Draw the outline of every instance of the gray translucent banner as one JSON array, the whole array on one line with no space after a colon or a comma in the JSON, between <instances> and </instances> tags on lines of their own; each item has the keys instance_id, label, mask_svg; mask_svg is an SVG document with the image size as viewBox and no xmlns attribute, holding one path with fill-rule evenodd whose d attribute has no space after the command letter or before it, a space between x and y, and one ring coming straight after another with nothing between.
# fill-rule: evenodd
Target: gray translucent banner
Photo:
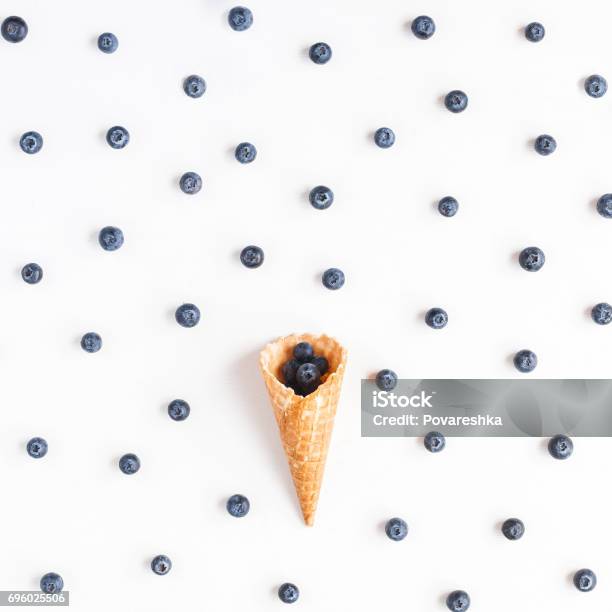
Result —
<instances>
[{"instance_id":1,"label":"gray translucent banner","mask_svg":"<svg viewBox=\"0 0 612 612\"><path fill-rule=\"evenodd\" d=\"M612 380L601 379L401 379L392 392L381 392L373 380L361 380L361 409L362 437L400 437L423 436L430 431L438 431L447 436L489 436L493 437L548 436L562 433L575 436L592 436L603 437L612 435Z\"/></svg>"},{"instance_id":2,"label":"gray translucent banner","mask_svg":"<svg viewBox=\"0 0 612 612\"><path fill-rule=\"evenodd\" d=\"M0 591L0 606L6 606L10 607L17 606L69 606L69 591L63 591L51 594L40 591Z\"/></svg>"}]
</instances>

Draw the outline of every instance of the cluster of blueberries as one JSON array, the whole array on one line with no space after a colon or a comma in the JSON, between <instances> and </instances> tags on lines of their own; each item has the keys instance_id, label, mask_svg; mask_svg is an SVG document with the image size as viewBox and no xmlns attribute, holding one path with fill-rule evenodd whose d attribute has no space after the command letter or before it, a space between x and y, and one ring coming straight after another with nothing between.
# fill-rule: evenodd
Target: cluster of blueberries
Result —
<instances>
[{"instance_id":1,"label":"cluster of blueberries","mask_svg":"<svg viewBox=\"0 0 612 612\"><path fill-rule=\"evenodd\" d=\"M295 393L302 396L306 396L315 391L322 382L322 378L327 372L329 368L328 360L323 356L319 356L315 355L314 350L311 344L307 342L300 342L293 348L293 357L283 364L282 369L282 374L285 385L293 389Z\"/></svg>"}]
</instances>

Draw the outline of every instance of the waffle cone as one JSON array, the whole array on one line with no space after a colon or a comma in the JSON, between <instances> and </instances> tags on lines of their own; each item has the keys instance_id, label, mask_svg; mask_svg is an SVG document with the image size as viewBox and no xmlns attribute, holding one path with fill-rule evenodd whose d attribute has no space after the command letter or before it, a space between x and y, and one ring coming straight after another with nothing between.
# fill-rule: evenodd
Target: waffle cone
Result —
<instances>
[{"instance_id":1,"label":"waffle cone","mask_svg":"<svg viewBox=\"0 0 612 612\"><path fill-rule=\"evenodd\" d=\"M260 366L275 416L305 523L309 526L313 525L320 490L347 358L347 351L335 340L325 335L294 334L279 339L267 345L260 354ZM304 398L283 384L281 369L284 363L291 358L294 346L303 341L311 343L316 355L325 356L329 363L329 369L317 390Z\"/></svg>"}]
</instances>

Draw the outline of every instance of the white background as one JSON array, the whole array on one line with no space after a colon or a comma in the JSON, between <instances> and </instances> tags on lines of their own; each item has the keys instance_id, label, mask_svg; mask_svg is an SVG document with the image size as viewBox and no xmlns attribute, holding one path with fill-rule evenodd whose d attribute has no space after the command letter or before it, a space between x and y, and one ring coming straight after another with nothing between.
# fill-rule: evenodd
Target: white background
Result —
<instances>
[{"instance_id":1,"label":"white background","mask_svg":"<svg viewBox=\"0 0 612 612\"><path fill-rule=\"evenodd\" d=\"M185 0L174 3L110 0L97 2L22 0L2 3L2 17L17 13L26 19L31 32L21 45L0 41L0 70L2 74L0 269L0 373L3 417L0 429L0 589L36 589L41 575L52 570L62 574L75 611L270 610L283 608L275 591L284 580L299 584L301 610L443 610L446 592L460 587L471 593L474 612L602 610L612 596L609 476L612 460L607 439L577 439L573 458L555 462L538 439L451 439L442 455L430 455L415 439L360 439L359 380L387 366L405 377L513 377L512 353L526 347L538 353L538 377L610 377L611 329L594 326L587 313L595 302L612 300L609 268L612 224L595 213L595 199L611 189L609 144L612 93L597 101L585 95L581 82L592 72L612 77L608 3L593 0L576 3L526 0L503 2L316 0L297 2L248 0L256 22L242 34L227 26L227 1ZM348 346L349 363L315 528L303 525L256 359L266 341L293 331L328 332ZM515 254L529 244L543 248L548 261L541 272L529 275L518 267ZM97 244L97 231L108 223L124 229L126 245L118 252L106 253ZM203 311L199 327L184 330L173 321L174 308L190 300ZM337 200L327 212L312 209L305 194L318 183L332 187ZM596 570L600 583L591 594L580 594L571 584L572 573L583 566ZM258 271L241 267L237 254L247 243L263 246L267 261ZM253 506L247 518L235 521L223 509L229 494L248 494ZM424 12L434 17L438 32L427 42L410 34L410 20ZM459 116L446 112L440 99L455 87L469 93L469 109ZM406 518L411 532L401 544L388 541L381 526L394 515ZM501 537L498 524L511 515L525 520L526 536L516 544ZM121 152L108 148L103 135L115 123L129 128L132 142ZM344 269L348 281L340 292L325 291L320 282L321 272L332 265ZM205 77L209 89L199 101L184 96L181 80L193 72ZM32 157L19 151L18 136L29 129L44 134L44 149ZM176 181L188 169L201 173L205 187L194 197L181 194ZM451 317L447 328L436 333L422 323L425 310L442 305ZM334 47L330 64L316 67L306 56L309 45L321 39ZM190 402L193 414L182 424L169 420L165 406L177 396ZM556 136L558 151L548 158L537 156L529 142L541 132ZM233 160L233 147L243 139L257 144L258 158L246 167ZM120 474L116 461L125 451L139 454L143 469L132 478ZM37 434L49 440L49 454L39 462L26 456L25 442ZM30 260L43 265L45 278L37 287L24 284L18 271ZM370 135L380 126L393 127L398 141L389 151L376 148ZM533 19L545 24L547 37L539 45L526 42L521 29ZM111 56L99 52L94 41L103 30L117 34L120 48ZM160 552L170 556L175 566L166 578L153 575L149 560ZM81 334L100 332L105 346L93 356L78 348ZM460 200L458 216L441 218L434 204L447 194Z\"/></svg>"}]
</instances>

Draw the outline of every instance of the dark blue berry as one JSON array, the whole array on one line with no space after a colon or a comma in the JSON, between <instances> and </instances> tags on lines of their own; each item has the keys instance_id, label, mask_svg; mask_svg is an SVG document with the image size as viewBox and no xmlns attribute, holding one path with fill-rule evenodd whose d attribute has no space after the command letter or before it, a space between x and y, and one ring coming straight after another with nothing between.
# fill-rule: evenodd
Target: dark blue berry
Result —
<instances>
[{"instance_id":1,"label":"dark blue berry","mask_svg":"<svg viewBox=\"0 0 612 612\"><path fill-rule=\"evenodd\" d=\"M435 24L432 18L428 16L419 16L413 20L411 25L411 29L414 35L418 38L424 40L428 39L434 34L436 29Z\"/></svg>"},{"instance_id":2,"label":"dark blue berry","mask_svg":"<svg viewBox=\"0 0 612 612\"><path fill-rule=\"evenodd\" d=\"M28 27L25 21L21 17L15 16L10 16L3 21L1 27L1 33L4 39L13 43L17 43L24 40L28 33Z\"/></svg>"},{"instance_id":3,"label":"dark blue berry","mask_svg":"<svg viewBox=\"0 0 612 612\"><path fill-rule=\"evenodd\" d=\"M183 88L186 95L192 98L199 98L205 93L206 89L206 84L205 80L201 77L197 75L190 75L184 80L183 84Z\"/></svg>"},{"instance_id":4,"label":"dark blue berry","mask_svg":"<svg viewBox=\"0 0 612 612\"><path fill-rule=\"evenodd\" d=\"M102 341L101 336L94 332L89 332L84 334L81 340L81 346L83 350L89 353L94 353L100 350L102 346Z\"/></svg>"},{"instance_id":5,"label":"dark blue berry","mask_svg":"<svg viewBox=\"0 0 612 612\"><path fill-rule=\"evenodd\" d=\"M313 359L314 355L314 350L311 344L307 342L300 342L293 348L293 355L295 359L301 363L309 362Z\"/></svg>"},{"instance_id":6,"label":"dark blue berry","mask_svg":"<svg viewBox=\"0 0 612 612\"><path fill-rule=\"evenodd\" d=\"M42 438L38 437L34 437L28 441L27 446L27 451L30 456L34 458L42 458L47 454L48 450L48 444L46 440Z\"/></svg>"},{"instance_id":7,"label":"dark blue berry","mask_svg":"<svg viewBox=\"0 0 612 612\"><path fill-rule=\"evenodd\" d=\"M387 369L383 369L377 373L375 380L377 386L380 390L385 391L391 391L396 387L398 380L397 374L393 370Z\"/></svg>"},{"instance_id":8,"label":"dark blue berry","mask_svg":"<svg viewBox=\"0 0 612 612\"><path fill-rule=\"evenodd\" d=\"M196 326L200 320L200 310L196 305L189 303L185 303L178 307L175 313L175 318L179 325L189 328Z\"/></svg>"},{"instance_id":9,"label":"dark blue berry","mask_svg":"<svg viewBox=\"0 0 612 612\"><path fill-rule=\"evenodd\" d=\"M446 95L444 101L445 106L450 112L455 113L459 113L463 111L467 108L468 104L468 97L463 91L459 90L453 90Z\"/></svg>"},{"instance_id":10,"label":"dark blue berry","mask_svg":"<svg viewBox=\"0 0 612 612\"><path fill-rule=\"evenodd\" d=\"M253 23L253 15L251 10L245 7L238 6L231 9L228 15L228 22L231 28L236 31L244 31L251 27Z\"/></svg>"},{"instance_id":11,"label":"dark blue berry","mask_svg":"<svg viewBox=\"0 0 612 612\"><path fill-rule=\"evenodd\" d=\"M321 356L317 356L312 359L312 363L318 370L322 377L329 369L329 365L328 361L325 357Z\"/></svg>"},{"instance_id":12,"label":"dark blue berry","mask_svg":"<svg viewBox=\"0 0 612 612\"><path fill-rule=\"evenodd\" d=\"M447 606L451 612L464 612L468 610L470 606L470 599L468 594L464 591L460 590L457 590L452 592L447 596L446 603Z\"/></svg>"},{"instance_id":13,"label":"dark blue berry","mask_svg":"<svg viewBox=\"0 0 612 612\"><path fill-rule=\"evenodd\" d=\"M385 533L391 540L396 541L401 541L407 536L408 532L408 526L406 522L400 518L392 518L386 523L385 528Z\"/></svg>"},{"instance_id":14,"label":"dark blue berry","mask_svg":"<svg viewBox=\"0 0 612 612\"><path fill-rule=\"evenodd\" d=\"M390 148L395 142L395 135L392 129L386 127L382 127L377 129L374 135L374 140L376 145L381 148Z\"/></svg>"},{"instance_id":15,"label":"dark blue berry","mask_svg":"<svg viewBox=\"0 0 612 612\"><path fill-rule=\"evenodd\" d=\"M315 63L320 65L325 64L331 59L332 55L332 49L327 43L319 42L312 45L309 50L309 56L311 60Z\"/></svg>"},{"instance_id":16,"label":"dark blue berry","mask_svg":"<svg viewBox=\"0 0 612 612\"><path fill-rule=\"evenodd\" d=\"M597 210L600 215L608 219L612 218L612 194L608 193L600 197L597 203Z\"/></svg>"},{"instance_id":17,"label":"dark blue berry","mask_svg":"<svg viewBox=\"0 0 612 612\"><path fill-rule=\"evenodd\" d=\"M158 555L152 559L151 564L151 568L154 573L158 575L166 575L170 571L172 567L172 563L170 559L165 555Z\"/></svg>"},{"instance_id":18,"label":"dark blue berry","mask_svg":"<svg viewBox=\"0 0 612 612\"><path fill-rule=\"evenodd\" d=\"M99 35L97 43L99 50L107 54L113 53L117 50L118 46L118 40L114 33L106 32Z\"/></svg>"},{"instance_id":19,"label":"dark blue berry","mask_svg":"<svg viewBox=\"0 0 612 612\"><path fill-rule=\"evenodd\" d=\"M545 262L545 256L542 250L537 247L527 247L520 252L519 257L519 265L525 270L531 272L537 272L542 268Z\"/></svg>"},{"instance_id":20,"label":"dark blue berry","mask_svg":"<svg viewBox=\"0 0 612 612\"><path fill-rule=\"evenodd\" d=\"M168 414L172 420L177 421L183 421L189 417L190 411L190 405L185 401L181 399L175 399L169 403L168 408Z\"/></svg>"},{"instance_id":21,"label":"dark blue berry","mask_svg":"<svg viewBox=\"0 0 612 612\"><path fill-rule=\"evenodd\" d=\"M428 326L434 329L442 329L447 325L448 321L448 315L444 309L435 307L428 310L425 316L425 321Z\"/></svg>"},{"instance_id":22,"label":"dark blue berry","mask_svg":"<svg viewBox=\"0 0 612 612\"><path fill-rule=\"evenodd\" d=\"M545 34L545 28L541 23L537 22L533 22L528 24L525 28L525 36L529 41L534 42L539 42L544 38Z\"/></svg>"},{"instance_id":23,"label":"dark blue berry","mask_svg":"<svg viewBox=\"0 0 612 612\"><path fill-rule=\"evenodd\" d=\"M345 276L343 272L339 269L335 268L330 268L325 271L322 276L322 280L323 284L327 289L334 290L338 290L344 285L345 281Z\"/></svg>"},{"instance_id":24,"label":"dark blue berry","mask_svg":"<svg viewBox=\"0 0 612 612\"><path fill-rule=\"evenodd\" d=\"M508 518L502 525L501 530L504 536L509 540L517 540L521 538L524 534L525 529L522 521L516 518Z\"/></svg>"},{"instance_id":25,"label":"dark blue berry","mask_svg":"<svg viewBox=\"0 0 612 612\"><path fill-rule=\"evenodd\" d=\"M21 271L22 278L26 283L31 284L36 284L42 280L43 276L43 270L38 264L34 263L29 263L24 266Z\"/></svg>"},{"instance_id":26,"label":"dark blue berry","mask_svg":"<svg viewBox=\"0 0 612 612\"><path fill-rule=\"evenodd\" d=\"M58 593L63 590L64 584L62 577L59 574L52 572L46 574L41 578L40 583L40 589L43 593L50 594Z\"/></svg>"},{"instance_id":27,"label":"dark blue berry","mask_svg":"<svg viewBox=\"0 0 612 612\"><path fill-rule=\"evenodd\" d=\"M139 471L140 467L140 460L135 454L129 453L122 456L119 461L119 467L122 472L127 475L132 475Z\"/></svg>"},{"instance_id":28,"label":"dark blue berry","mask_svg":"<svg viewBox=\"0 0 612 612\"><path fill-rule=\"evenodd\" d=\"M243 164L250 163L254 161L257 155L257 151L256 147L252 144L247 142L242 142L236 147L235 152L235 156L236 160Z\"/></svg>"},{"instance_id":29,"label":"dark blue berry","mask_svg":"<svg viewBox=\"0 0 612 612\"><path fill-rule=\"evenodd\" d=\"M200 176L196 173L191 171L183 174L180 179L179 184L182 191L186 194L192 195L197 193L201 190L203 182Z\"/></svg>"},{"instance_id":30,"label":"dark blue berry","mask_svg":"<svg viewBox=\"0 0 612 612\"><path fill-rule=\"evenodd\" d=\"M424 445L427 450L433 453L441 452L445 447L445 438L443 434L438 432L432 431L434 432L428 432L424 438Z\"/></svg>"},{"instance_id":31,"label":"dark blue berry","mask_svg":"<svg viewBox=\"0 0 612 612\"><path fill-rule=\"evenodd\" d=\"M250 503L247 497L239 494L235 494L230 497L227 502L226 507L229 514L234 517L239 518L243 517L247 515L250 509Z\"/></svg>"},{"instance_id":32,"label":"dark blue berry","mask_svg":"<svg viewBox=\"0 0 612 612\"><path fill-rule=\"evenodd\" d=\"M523 373L527 373L531 372L536 368L537 364L537 356L533 351L524 349L517 352L514 357L513 361L516 368L519 372Z\"/></svg>"},{"instance_id":33,"label":"dark blue berry","mask_svg":"<svg viewBox=\"0 0 612 612\"><path fill-rule=\"evenodd\" d=\"M296 374L296 389L298 393L305 396L316 390L320 383L321 375L317 367L311 363L303 363L298 367Z\"/></svg>"},{"instance_id":34,"label":"dark blue berry","mask_svg":"<svg viewBox=\"0 0 612 612\"><path fill-rule=\"evenodd\" d=\"M310 202L313 207L319 210L324 210L330 207L334 200L334 195L331 189L322 185L313 188L310 192L309 197Z\"/></svg>"},{"instance_id":35,"label":"dark blue berry","mask_svg":"<svg viewBox=\"0 0 612 612\"><path fill-rule=\"evenodd\" d=\"M286 386L291 386L295 385L296 379L296 375L297 371L301 364L297 359L291 359L283 364L282 369L282 373L284 382Z\"/></svg>"},{"instance_id":36,"label":"dark blue berry","mask_svg":"<svg viewBox=\"0 0 612 612\"><path fill-rule=\"evenodd\" d=\"M597 98L604 96L607 91L607 82L605 78L599 75L592 75L585 79L584 87L586 92L590 97Z\"/></svg>"},{"instance_id":37,"label":"dark blue berry","mask_svg":"<svg viewBox=\"0 0 612 612\"><path fill-rule=\"evenodd\" d=\"M20 146L23 151L28 154L34 154L40 151L43 145L43 137L38 132L34 131L30 131L23 134L20 139Z\"/></svg>"},{"instance_id":38,"label":"dark blue berry","mask_svg":"<svg viewBox=\"0 0 612 612\"><path fill-rule=\"evenodd\" d=\"M114 149L122 149L128 144L130 140L130 136L128 132L124 127L118 126L113 126L107 131L106 138L107 143Z\"/></svg>"},{"instance_id":39,"label":"dark blue berry","mask_svg":"<svg viewBox=\"0 0 612 612\"><path fill-rule=\"evenodd\" d=\"M548 450L551 456L556 459L564 460L570 457L573 452L573 441L567 436L559 433L550 439L548 445Z\"/></svg>"},{"instance_id":40,"label":"dark blue berry","mask_svg":"<svg viewBox=\"0 0 612 612\"><path fill-rule=\"evenodd\" d=\"M291 583L283 583L278 590L278 595L281 601L288 604L294 603L298 600L299 596L299 590L297 586Z\"/></svg>"},{"instance_id":41,"label":"dark blue berry","mask_svg":"<svg viewBox=\"0 0 612 612\"><path fill-rule=\"evenodd\" d=\"M543 156L547 156L551 154L556 150L557 144L555 139L551 136L546 134L542 134L535 139L534 146L536 152Z\"/></svg>"},{"instance_id":42,"label":"dark blue berry","mask_svg":"<svg viewBox=\"0 0 612 612\"><path fill-rule=\"evenodd\" d=\"M439 201L438 206L438 210L443 216L448 217L452 217L457 213L459 205L457 200L450 196L446 196Z\"/></svg>"},{"instance_id":43,"label":"dark blue berry","mask_svg":"<svg viewBox=\"0 0 612 612\"><path fill-rule=\"evenodd\" d=\"M594 322L600 325L606 325L612 322L612 306L607 303L598 303L592 308L591 312L591 316Z\"/></svg>"},{"instance_id":44,"label":"dark blue berry","mask_svg":"<svg viewBox=\"0 0 612 612\"><path fill-rule=\"evenodd\" d=\"M119 249L124 244L124 236L122 230L113 226L106 226L100 230L98 240L101 247L106 251L114 251Z\"/></svg>"},{"instance_id":45,"label":"dark blue berry","mask_svg":"<svg viewBox=\"0 0 612 612\"><path fill-rule=\"evenodd\" d=\"M250 245L241 250L240 256L240 260L243 265L248 268L258 268L263 264L264 260L264 252L259 246Z\"/></svg>"},{"instance_id":46,"label":"dark blue berry","mask_svg":"<svg viewBox=\"0 0 612 612\"><path fill-rule=\"evenodd\" d=\"M587 592L591 591L596 587L597 583L597 579L595 574L592 570L588 569L581 569L575 573L573 578L573 582L575 586L579 591L583 592Z\"/></svg>"}]
</instances>

